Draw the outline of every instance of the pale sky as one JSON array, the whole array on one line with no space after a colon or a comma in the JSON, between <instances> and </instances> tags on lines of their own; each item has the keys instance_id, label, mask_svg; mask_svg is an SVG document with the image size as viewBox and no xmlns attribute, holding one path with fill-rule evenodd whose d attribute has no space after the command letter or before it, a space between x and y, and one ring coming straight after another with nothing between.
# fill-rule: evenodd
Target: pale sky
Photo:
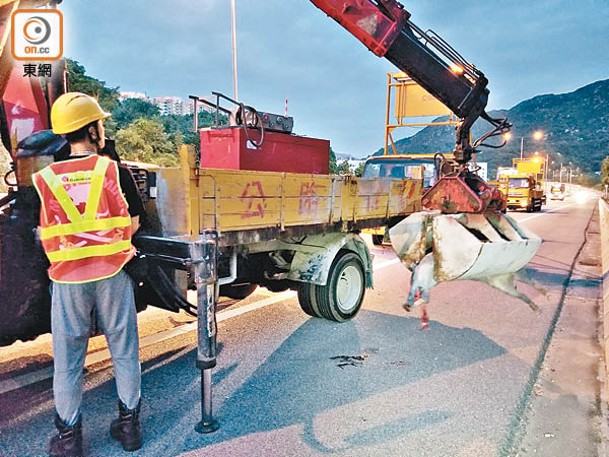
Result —
<instances>
[{"instance_id":1,"label":"pale sky","mask_svg":"<svg viewBox=\"0 0 609 457\"><path fill-rule=\"evenodd\" d=\"M288 99L289 115L294 117L294 133L329 139L335 152L364 157L383 146L386 102L386 72L398 70L391 64L368 51L359 41L307 0L236 0L238 77L239 100L261 111L283 114L285 99ZM507 109L535 95L569 92L595 81L609 78L609 0L514 0L510 1L486 0L414 0L402 2L411 15L411 21L421 28L434 30L487 76L491 93L487 109ZM231 40L230 0L64 0L59 6L65 16L65 55L82 63L89 74L123 90L144 92L149 96L207 96L214 90L233 97L233 80Z\"/></svg>"}]
</instances>

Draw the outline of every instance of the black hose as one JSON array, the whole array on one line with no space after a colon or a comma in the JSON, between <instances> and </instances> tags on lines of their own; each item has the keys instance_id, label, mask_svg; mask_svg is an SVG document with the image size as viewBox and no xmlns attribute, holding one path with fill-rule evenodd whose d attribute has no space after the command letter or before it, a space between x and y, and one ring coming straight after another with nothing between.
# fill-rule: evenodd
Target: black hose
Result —
<instances>
[{"instance_id":1,"label":"black hose","mask_svg":"<svg viewBox=\"0 0 609 457\"><path fill-rule=\"evenodd\" d=\"M264 127L259 115L257 111L253 107L244 105L243 103L240 103L239 114L240 119L237 119L237 123L240 123L244 126L247 140L250 143L255 147L258 148L262 146L264 139ZM245 114L246 110L251 112L255 120L252 124L252 128L259 128L261 133L259 141L257 142L251 139L249 135L248 128L249 127L247 121Z\"/></svg>"},{"instance_id":2,"label":"black hose","mask_svg":"<svg viewBox=\"0 0 609 457\"><path fill-rule=\"evenodd\" d=\"M486 133L475 141L473 145L474 148L482 146L491 148L496 149L503 147L507 142L505 139L498 145L484 143L487 139L495 136L502 135L510 131L511 125L506 118L495 119L490 117L485 111L481 115L482 118L486 120L494 126L492 130Z\"/></svg>"},{"instance_id":3,"label":"black hose","mask_svg":"<svg viewBox=\"0 0 609 457\"><path fill-rule=\"evenodd\" d=\"M13 168L7 172L4 176L4 183L8 186L13 186L13 187L18 185L17 181L13 182L9 182L8 177L9 179L10 174L15 173L15 169Z\"/></svg>"},{"instance_id":4,"label":"black hose","mask_svg":"<svg viewBox=\"0 0 609 457\"><path fill-rule=\"evenodd\" d=\"M1 198L0 199L0 208L1 208L10 203L16 199L16 193L9 193L9 194Z\"/></svg>"},{"instance_id":5,"label":"black hose","mask_svg":"<svg viewBox=\"0 0 609 457\"><path fill-rule=\"evenodd\" d=\"M164 303L171 307L172 310L177 311L180 309L193 316L197 316L196 308L187 301L182 295L173 282L161 268L160 266L156 266L154 270L155 275L150 275L151 277L148 282L154 291Z\"/></svg>"}]
</instances>

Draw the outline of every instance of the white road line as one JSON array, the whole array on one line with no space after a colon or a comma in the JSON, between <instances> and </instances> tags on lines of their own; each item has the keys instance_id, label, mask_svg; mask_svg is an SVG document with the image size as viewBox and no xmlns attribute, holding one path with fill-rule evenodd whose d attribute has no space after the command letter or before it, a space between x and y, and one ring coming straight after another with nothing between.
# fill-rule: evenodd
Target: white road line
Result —
<instances>
[{"instance_id":1,"label":"white road line","mask_svg":"<svg viewBox=\"0 0 609 457\"><path fill-rule=\"evenodd\" d=\"M373 271L375 272L383 269L390 266L400 263L400 260L397 258L390 260L382 263L377 266L374 266Z\"/></svg>"},{"instance_id":2,"label":"white road line","mask_svg":"<svg viewBox=\"0 0 609 457\"><path fill-rule=\"evenodd\" d=\"M46 367L48 368L41 369L34 372L19 376L13 379L9 379L0 383L0 395L29 385L38 382L45 380L53 376L53 367Z\"/></svg>"},{"instance_id":3,"label":"white road line","mask_svg":"<svg viewBox=\"0 0 609 457\"><path fill-rule=\"evenodd\" d=\"M282 301L296 297L297 293L293 291L285 291L285 292L274 294L271 297L248 304L234 309L228 309L217 313L217 322L222 322L248 313ZM0 395L51 378L53 374L53 367L51 366L7 380L0 382ZM140 339L140 348L142 348L165 341L190 332L196 331L198 322L194 321L180 326L144 337ZM85 367L89 367L95 364L110 360L110 353L108 349L103 349L87 356L85 360ZM373 268L375 272L385 268L393 265L399 263L399 259L393 259L381 263Z\"/></svg>"},{"instance_id":4,"label":"white road line","mask_svg":"<svg viewBox=\"0 0 609 457\"><path fill-rule=\"evenodd\" d=\"M559 208L546 211L538 213L534 215L526 217L522 219L518 220L518 222L524 222L532 219L538 217L542 216L546 214L554 213L555 211L564 209L574 205L576 205L576 203L570 203Z\"/></svg>"}]
</instances>

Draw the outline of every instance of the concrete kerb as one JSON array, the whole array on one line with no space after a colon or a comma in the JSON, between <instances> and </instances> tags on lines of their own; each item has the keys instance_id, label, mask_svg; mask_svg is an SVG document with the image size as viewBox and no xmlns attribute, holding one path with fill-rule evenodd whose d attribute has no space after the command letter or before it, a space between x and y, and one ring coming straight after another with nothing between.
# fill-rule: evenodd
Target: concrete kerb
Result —
<instances>
[{"instance_id":1,"label":"concrete kerb","mask_svg":"<svg viewBox=\"0 0 609 457\"><path fill-rule=\"evenodd\" d=\"M607 390L609 385L609 366L606 362L609 358L609 273L609 206L606 201L599 199L599 217L601 244L602 270L602 285L603 295L601 307L602 331L601 340L604 356L605 363L604 384L604 395L605 399L609 398L609 391Z\"/></svg>"},{"instance_id":2,"label":"concrete kerb","mask_svg":"<svg viewBox=\"0 0 609 457\"><path fill-rule=\"evenodd\" d=\"M609 288L609 205L606 200L599 199L599 217L601 252L602 296L600 316L602 322L600 340L604 356L602 363L603 372L599 373L603 386L601 394L601 405L602 417L607 418L609 413L609 362ZM606 420L602 420L601 429L604 436L609 436L609 425ZM607 449L598 449L602 456L607 456Z\"/></svg>"}]
</instances>

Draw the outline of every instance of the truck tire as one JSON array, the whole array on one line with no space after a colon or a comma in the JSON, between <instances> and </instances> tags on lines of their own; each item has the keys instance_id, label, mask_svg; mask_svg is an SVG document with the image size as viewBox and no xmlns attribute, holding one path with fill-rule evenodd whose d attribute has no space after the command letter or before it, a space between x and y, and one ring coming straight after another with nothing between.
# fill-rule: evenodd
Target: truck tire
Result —
<instances>
[{"instance_id":1,"label":"truck tire","mask_svg":"<svg viewBox=\"0 0 609 457\"><path fill-rule=\"evenodd\" d=\"M382 245L384 237L384 235L372 235L372 239L373 245L377 246Z\"/></svg>"},{"instance_id":2,"label":"truck tire","mask_svg":"<svg viewBox=\"0 0 609 457\"><path fill-rule=\"evenodd\" d=\"M298 288L298 299L301 309L308 315L314 317L323 318L316 301L315 295L315 285L310 283L302 283Z\"/></svg>"},{"instance_id":3,"label":"truck tire","mask_svg":"<svg viewBox=\"0 0 609 457\"><path fill-rule=\"evenodd\" d=\"M228 284L220 286L220 295L233 299L240 300L244 299L253 293L257 287L257 284L245 283L240 283L238 284Z\"/></svg>"},{"instance_id":4,"label":"truck tire","mask_svg":"<svg viewBox=\"0 0 609 457\"><path fill-rule=\"evenodd\" d=\"M299 289L298 296L300 305L304 312L314 317L318 317L337 322L342 322L352 319L358 312L363 302L365 291L365 276L363 264L359 256L352 252L346 252L335 257L330 269L327 284L323 286L307 283L303 284Z\"/></svg>"}]
</instances>

